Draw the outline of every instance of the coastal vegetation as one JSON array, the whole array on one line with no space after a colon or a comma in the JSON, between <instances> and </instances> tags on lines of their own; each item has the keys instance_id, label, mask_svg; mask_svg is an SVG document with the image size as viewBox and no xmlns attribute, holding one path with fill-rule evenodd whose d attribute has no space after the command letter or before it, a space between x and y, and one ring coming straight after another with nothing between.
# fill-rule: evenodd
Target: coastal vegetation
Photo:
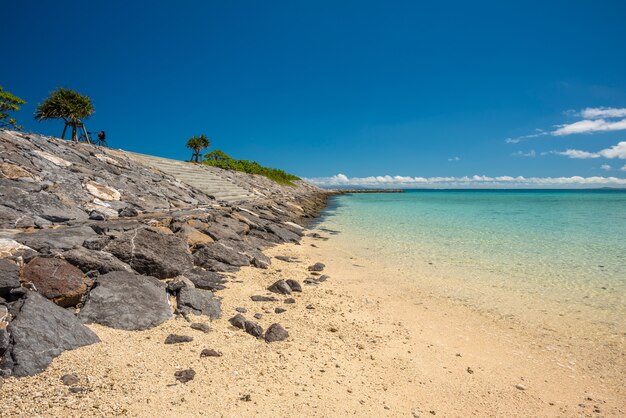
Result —
<instances>
[{"instance_id":1,"label":"coastal vegetation","mask_svg":"<svg viewBox=\"0 0 626 418\"><path fill-rule=\"evenodd\" d=\"M84 127L83 121L91 116L95 110L90 97L81 94L71 89L60 87L51 93L47 99L37 107L34 118L38 121L53 119L63 119L66 123L61 137L64 138L68 126L72 128L72 140L78 142L78 129L82 129L87 138L87 133Z\"/></svg>"},{"instance_id":2,"label":"coastal vegetation","mask_svg":"<svg viewBox=\"0 0 626 418\"><path fill-rule=\"evenodd\" d=\"M17 121L13 118L9 112L14 112L19 110L21 106L26 103L24 100L18 97L7 91L0 85L0 128L10 128L18 130L22 130L23 127L17 124Z\"/></svg>"},{"instance_id":3,"label":"coastal vegetation","mask_svg":"<svg viewBox=\"0 0 626 418\"><path fill-rule=\"evenodd\" d=\"M282 170L263 166L257 162L248 160L241 160L235 159L229 156L221 150L216 150L204 155L203 163L207 165L225 169L243 172L251 174L257 174L262 175L270 179L279 184L286 185L293 185L293 181L300 180L300 178L292 174L290 174Z\"/></svg>"},{"instance_id":4,"label":"coastal vegetation","mask_svg":"<svg viewBox=\"0 0 626 418\"><path fill-rule=\"evenodd\" d=\"M201 156L201 151L209 148L210 144L210 139L204 134L203 134L189 138L185 146L193 151L191 161L198 163Z\"/></svg>"}]
</instances>

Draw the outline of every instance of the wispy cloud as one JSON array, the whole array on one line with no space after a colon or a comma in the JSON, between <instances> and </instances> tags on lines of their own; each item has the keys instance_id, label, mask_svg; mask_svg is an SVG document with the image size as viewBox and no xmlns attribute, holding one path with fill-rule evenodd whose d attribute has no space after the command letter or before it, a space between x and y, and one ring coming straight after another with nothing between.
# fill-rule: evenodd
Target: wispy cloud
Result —
<instances>
[{"instance_id":1,"label":"wispy cloud","mask_svg":"<svg viewBox=\"0 0 626 418\"><path fill-rule=\"evenodd\" d=\"M626 171L626 165L623 166L623 168L622 166L620 170L622 171Z\"/></svg>"},{"instance_id":2,"label":"wispy cloud","mask_svg":"<svg viewBox=\"0 0 626 418\"><path fill-rule=\"evenodd\" d=\"M536 157L537 154L535 150L531 150L527 152L519 151L512 153L512 156L525 157Z\"/></svg>"},{"instance_id":3,"label":"wispy cloud","mask_svg":"<svg viewBox=\"0 0 626 418\"><path fill-rule=\"evenodd\" d=\"M626 117L626 108L614 108L601 107L597 108L586 108L580 112L580 116L585 119L608 118L617 118Z\"/></svg>"},{"instance_id":4,"label":"wispy cloud","mask_svg":"<svg viewBox=\"0 0 626 418\"><path fill-rule=\"evenodd\" d=\"M566 124L555 125L553 130L549 131L540 129L536 129L534 133L517 137L504 139L506 143L515 144L531 139L547 135L554 136L563 136L577 134L588 134L600 132L606 132L626 130L626 108L617 108L600 107L596 108L585 108L579 112L573 111L568 111L564 113L569 116L576 116L582 118L582 120Z\"/></svg>"},{"instance_id":5,"label":"wispy cloud","mask_svg":"<svg viewBox=\"0 0 626 418\"><path fill-rule=\"evenodd\" d=\"M605 171L611 171L612 168L611 165L607 164L604 164L600 166L601 169Z\"/></svg>"},{"instance_id":6,"label":"wispy cloud","mask_svg":"<svg viewBox=\"0 0 626 418\"><path fill-rule=\"evenodd\" d=\"M454 162L462 160L461 159L461 158L457 156L449 158L448 157L448 161L454 161Z\"/></svg>"},{"instance_id":7,"label":"wispy cloud","mask_svg":"<svg viewBox=\"0 0 626 418\"><path fill-rule=\"evenodd\" d=\"M626 130L626 119L615 121L610 121L603 119L586 120L588 119L569 124L559 125L557 129L551 133L554 136L561 136L575 134L586 134L600 132Z\"/></svg>"},{"instance_id":8,"label":"wispy cloud","mask_svg":"<svg viewBox=\"0 0 626 418\"><path fill-rule=\"evenodd\" d=\"M460 177L418 177L385 175L381 176L357 177L349 177L343 174L338 174L331 177L310 178L306 180L317 185L331 187L364 187L387 188L522 188L526 187L533 188L566 187L572 188L581 187L626 186L626 178L596 176L592 177L573 176L569 177L548 177L500 176L494 177L477 175Z\"/></svg>"},{"instance_id":9,"label":"wispy cloud","mask_svg":"<svg viewBox=\"0 0 626 418\"><path fill-rule=\"evenodd\" d=\"M570 158L579 159L590 159L604 157L604 158L613 159L615 158L620 159L626 159L626 141L622 141L617 144L609 148L604 149L597 152L591 152L580 150L573 149L569 149L565 151L556 151L555 154L566 156Z\"/></svg>"}]
</instances>

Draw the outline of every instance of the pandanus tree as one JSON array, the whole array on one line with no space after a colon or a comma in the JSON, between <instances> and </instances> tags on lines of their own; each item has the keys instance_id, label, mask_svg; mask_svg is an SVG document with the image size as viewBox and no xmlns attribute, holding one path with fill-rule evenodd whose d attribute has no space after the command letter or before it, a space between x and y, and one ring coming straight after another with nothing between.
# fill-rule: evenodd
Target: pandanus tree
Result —
<instances>
[{"instance_id":1,"label":"pandanus tree","mask_svg":"<svg viewBox=\"0 0 626 418\"><path fill-rule=\"evenodd\" d=\"M22 126L18 125L15 119L11 117L10 112L18 111L22 105L26 103L24 100L3 89L0 85L0 128L12 128L17 130L21 130Z\"/></svg>"},{"instance_id":2,"label":"pandanus tree","mask_svg":"<svg viewBox=\"0 0 626 418\"><path fill-rule=\"evenodd\" d=\"M193 151L191 161L199 162L201 155L201 151L209 148L210 144L210 139L205 135L203 134L198 136L194 136L188 139L186 146Z\"/></svg>"},{"instance_id":3,"label":"pandanus tree","mask_svg":"<svg viewBox=\"0 0 626 418\"><path fill-rule=\"evenodd\" d=\"M65 124L61 138L64 138L68 127L72 128L72 141L79 142L78 131L81 128L87 142L90 142L89 137L84 125L83 121L91 116L94 112L94 108L91 99L87 96L82 95L75 91L67 88L58 88L50 94L48 98L37 107L35 114L35 120L40 121L51 119L63 119Z\"/></svg>"}]
</instances>

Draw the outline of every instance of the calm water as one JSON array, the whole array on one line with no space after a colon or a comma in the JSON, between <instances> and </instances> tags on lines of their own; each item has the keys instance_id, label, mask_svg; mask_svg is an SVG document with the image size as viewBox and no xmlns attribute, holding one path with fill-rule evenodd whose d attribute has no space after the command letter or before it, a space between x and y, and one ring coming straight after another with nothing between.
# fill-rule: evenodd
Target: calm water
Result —
<instances>
[{"instance_id":1,"label":"calm water","mask_svg":"<svg viewBox=\"0 0 626 418\"><path fill-rule=\"evenodd\" d=\"M410 191L400 194L355 194L335 197L319 227L339 231L334 238L361 256L380 261L388 265L416 272L415 277L425 288L504 315L533 317L547 323L556 317L566 317L573 321L583 320L609 327L611 332L623 333L626 315L626 192L622 191Z\"/></svg>"}]
</instances>

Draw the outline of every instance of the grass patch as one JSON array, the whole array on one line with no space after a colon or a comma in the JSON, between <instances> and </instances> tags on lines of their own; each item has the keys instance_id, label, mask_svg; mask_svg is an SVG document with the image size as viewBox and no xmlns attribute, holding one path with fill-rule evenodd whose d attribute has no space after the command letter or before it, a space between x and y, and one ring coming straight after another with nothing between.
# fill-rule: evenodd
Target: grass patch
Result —
<instances>
[{"instance_id":1,"label":"grass patch","mask_svg":"<svg viewBox=\"0 0 626 418\"><path fill-rule=\"evenodd\" d=\"M218 149L204 155L203 163L210 166L253 174L257 174L262 175L277 183L284 185L294 185L293 181L301 179L296 176L279 169L265 167L254 161L246 160L240 160L234 159Z\"/></svg>"}]
</instances>

